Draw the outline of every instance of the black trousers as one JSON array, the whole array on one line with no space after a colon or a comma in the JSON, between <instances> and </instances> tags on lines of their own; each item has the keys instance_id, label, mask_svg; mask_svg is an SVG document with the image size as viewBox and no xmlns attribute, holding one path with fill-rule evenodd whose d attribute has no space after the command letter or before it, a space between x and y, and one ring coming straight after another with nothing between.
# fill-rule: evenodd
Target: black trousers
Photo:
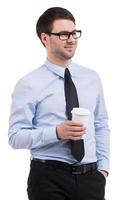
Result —
<instances>
[{"instance_id":1,"label":"black trousers","mask_svg":"<svg viewBox=\"0 0 133 200\"><path fill-rule=\"evenodd\" d=\"M103 175L98 171L97 170L89 171L84 174L75 175L73 174L69 171L52 166L50 166L44 163L37 162L33 160L31 162L31 166L29 175L28 180L28 189L27 187L28 196L29 200L104 200L105 186L106 181Z\"/></svg>"}]
</instances>

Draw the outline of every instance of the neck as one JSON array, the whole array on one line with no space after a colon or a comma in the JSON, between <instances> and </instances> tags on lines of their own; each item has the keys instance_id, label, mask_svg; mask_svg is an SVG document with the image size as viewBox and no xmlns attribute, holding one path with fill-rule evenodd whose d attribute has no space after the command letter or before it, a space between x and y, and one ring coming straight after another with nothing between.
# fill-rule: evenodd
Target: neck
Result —
<instances>
[{"instance_id":1,"label":"neck","mask_svg":"<svg viewBox=\"0 0 133 200\"><path fill-rule=\"evenodd\" d=\"M58 65L64 68L65 68L71 63L71 59L67 60L62 60L55 58L57 59L52 59L52 58L48 56L48 60L52 63L56 65Z\"/></svg>"}]
</instances>

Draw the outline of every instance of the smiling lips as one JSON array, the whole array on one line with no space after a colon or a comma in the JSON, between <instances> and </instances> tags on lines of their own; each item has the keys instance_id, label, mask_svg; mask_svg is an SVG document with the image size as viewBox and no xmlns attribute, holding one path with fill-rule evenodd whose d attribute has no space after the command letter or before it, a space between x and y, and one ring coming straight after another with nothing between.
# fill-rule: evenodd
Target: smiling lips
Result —
<instances>
[{"instance_id":1,"label":"smiling lips","mask_svg":"<svg viewBox=\"0 0 133 200\"><path fill-rule=\"evenodd\" d=\"M65 46L64 48L69 50L73 50L74 49L74 45L68 45L70 46Z\"/></svg>"}]
</instances>

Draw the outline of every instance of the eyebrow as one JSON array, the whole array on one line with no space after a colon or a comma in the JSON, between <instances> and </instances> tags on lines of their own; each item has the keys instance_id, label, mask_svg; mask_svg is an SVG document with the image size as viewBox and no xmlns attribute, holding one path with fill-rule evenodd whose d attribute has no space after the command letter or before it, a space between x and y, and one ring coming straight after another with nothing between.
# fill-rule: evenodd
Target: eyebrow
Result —
<instances>
[{"instance_id":1,"label":"eyebrow","mask_svg":"<svg viewBox=\"0 0 133 200\"><path fill-rule=\"evenodd\" d=\"M66 32L70 33L68 32L73 32L77 30L75 29L71 31L65 30L58 31L57 33L64 32L65 33Z\"/></svg>"}]
</instances>

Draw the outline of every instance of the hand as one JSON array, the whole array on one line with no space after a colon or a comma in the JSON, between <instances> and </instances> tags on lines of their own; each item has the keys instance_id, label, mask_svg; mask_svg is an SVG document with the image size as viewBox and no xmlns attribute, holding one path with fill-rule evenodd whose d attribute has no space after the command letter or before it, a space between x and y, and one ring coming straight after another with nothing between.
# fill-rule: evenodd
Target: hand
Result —
<instances>
[{"instance_id":1,"label":"hand","mask_svg":"<svg viewBox=\"0 0 133 200\"><path fill-rule=\"evenodd\" d=\"M109 175L108 174L106 171L101 170L99 170L100 174L101 172L102 174L105 178Z\"/></svg>"},{"instance_id":2,"label":"hand","mask_svg":"<svg viewBox=\"0 0 133 200\"><path fill-rule=\"evenodd\" d=\"M86 128L81 122L77 121L66 121L58 125L57 126L56 128L57 132L57 137L60 139L77 140L83 139L82 138L82 137L86 132Z\"/></svg>"}]
</instances>

